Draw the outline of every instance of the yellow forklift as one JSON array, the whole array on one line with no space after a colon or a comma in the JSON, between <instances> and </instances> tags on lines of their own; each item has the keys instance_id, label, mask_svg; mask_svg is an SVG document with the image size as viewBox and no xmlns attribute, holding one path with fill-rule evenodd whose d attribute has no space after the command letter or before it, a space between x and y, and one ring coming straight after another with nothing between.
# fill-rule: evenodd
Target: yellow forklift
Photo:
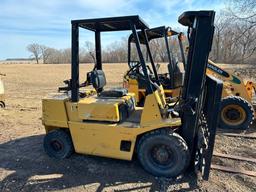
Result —
<instances>
[{"instance_id":1,"label":"yellow forklift","mask_svg":"<svg viewBox=\"0 0 256 192\"><path fill-rule=\"evenodd\" d=\"M223 83L213 77L207 76L205 72L209 53L211 48L214 29L214 11L189 11L182 14L178 19L181 24L191 29L190 44L190 50L188 54L187 65L188 72L185 76L185 80L179 103L169 105L166 101L163 88L158 79L157 72L150 76L143 56L137 30L141 30L146 40L147 52L151 54L145 30L149 28L139 16L130 16L106 18L76 20L72 20L72 54L71 79L66 81L67 86L61 88L61 92L42 100L43 109L42 122L45 127L46 133L44 140L44 149L49 156L60 159L69 157L74 151L78 153L127 160L132 160L135 152L143 168L150 173L157 176L174 177L181 175L187 170L201 172L204 179L208 179L210 171L211 160L214 146L216 128L218 121L220 102ZM146 90L145 103L143 107L136 107L134 93L130 93L123 89L105 89L106 79L102 66L101 53L101 34L105 32L122 31L131 30L135 38L136 47L142 68L141 75L145 78ZM95 34L96 65L94 69L86 75L87 77L84 83L79 84L79 28L90 30ZM98 94L88 94L79 88L92 85ZM152 68L156 72L156 66L151 59Z\"/></svg>"},{"instance_id":2,"label":"yellow forklift","mask_svg":"<svg viewBox=\"0 0 256 192\"><path fill-rule=\"evenodd\" d=\"M246 129L251 125L254 120L255 113L253 105L253 98L255 94L256 85L251 81L245 81L240 77L236 75L231 71L225 70L216 65L215 63L208 59L208 63L206 73L215 77L223 81L224 85L222 95L221 116L219 124L219 127L225 129ZM182 87L183 83L186 64L185 56L183 48L184 47L182 42L184 38L184 34L173 30L169 27L162 26L154 28L146 30L148 36L149 42L155 39L163 39L165 43L168 62L166 67L168 72L160 74L158 71L159 80L163 86L166 97L174 99L179 96L180 88ZM145 98L145 85L138 71L141 71L141 66L139 61L131 61L131 44L135 44L133 34L130 34L128 41L128 63L129 69L124 76L123 84L129 91L134 93L137 100L137 106L143 106ZM168 38L175 38L175 39L179 46L179 53L173 53ZM145 41L140 31L138 35L143 45ZM178 62L178 54L179 54L182 62ZM152 70L149 67L149 73L152 74Z\"/></svg>"},{"instance_id":3,"label":"yellow forklift","mask_svg":"<svg viewBox=\"0 0 256 192\"><path fill-rule=\"evenodd\" d=\"M5 106L5 97L4 84L1 78L0 80L0 108L4 108ZM0 76L5 76L5 74L0 73Z\"/></svg>"}]
</instances>

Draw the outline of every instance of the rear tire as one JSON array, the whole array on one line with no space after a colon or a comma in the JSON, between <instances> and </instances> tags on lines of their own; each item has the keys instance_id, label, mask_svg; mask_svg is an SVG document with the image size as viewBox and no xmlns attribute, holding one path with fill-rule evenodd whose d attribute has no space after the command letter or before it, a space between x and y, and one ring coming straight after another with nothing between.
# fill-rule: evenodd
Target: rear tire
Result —
<instances>
[{"instance_id":1,"label":"rear tire","mask_svg":"<svg viewBox=\"0 0 256 192\"><path fill-rule=\"evenodd\" d=\"M156 130L143 135L138 144L138 157L140 162L144 169L150 173L155 176L172 177L176 177L183 173L187 167L190 159L190 155L187 144L181 136L167 129L163 129L159 130Z\"/></svg>"},{"instance_id":2,"label":"rear tire","mask_svg":"<svg viewBox=\"0 0 256 192\"><path fill-rule=\"evenodd\" d=\"M244 130L248 128L252 123L254 119L254 111L252 106L249 102L242 98L238 96L229 96L223 99L222 99L220 112L221 112L220 118L219 127L223 129L231 129Z\"/></svg>"},{"instance_id":3,"label":"rear tire","mask_svg":"<svg viewBox=\"0 0 256 192\"><path fill-rule=\"evenodd\" d=\"M58 159L63 159L69 157L74 151L74 149L72 141L70 134L61 129L57 129L52 131L51 131L45 135L44 140L44 148L46 153L51 157Z\"/></svg>"},{"instance_id":4,"label":"rear tire","mask_svg":"<svg viewBox=\"0 0 256 192\"><path fill-rule=\"evenodd\" d=\"M5 108L5 103L2 101L0 101L0 108Z\"/></svg>"}]
</instances>

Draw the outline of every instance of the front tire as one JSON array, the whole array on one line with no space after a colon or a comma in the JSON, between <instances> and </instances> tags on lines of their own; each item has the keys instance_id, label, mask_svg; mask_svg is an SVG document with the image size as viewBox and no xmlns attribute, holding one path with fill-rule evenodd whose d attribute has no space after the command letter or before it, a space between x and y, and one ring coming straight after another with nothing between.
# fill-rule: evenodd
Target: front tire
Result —
<instances>
[{"instance_id":1,"label":"front tire","mask_svg":"<svg viewBox=\"0 0 256 192\"><path fill-rule=\"evenodd\" d=\"M182 137L176 133L172 132L171 130L165 129L156 130L146 134L141 138L138 144L138 157L140 162L144 169L150 173L155 176L172 177L176 177L183 173L187 167L189 163L190 157L189 151L186 143Z\"/></svg>"},{"instance_id":2,"label":"front tire","mask_svg":"<svg viewBox=\"0 0 256 192\"><path fill-rule=\"evenodd\" d=\"M45 151L49 156L57 159L61 159L68 158L74 151L74 149L72 141L70 134L61 129L57 129L52 131L51 131L45 135L44 140L44 147Z\"/></svg>"},{"instance_id":3,"label":"front tire","mask_svg":"<svg viewBox=\"0 0 256 192\"><path fill-rule=\"evenodd\" d=\"M254 111L252 106L249 102L242 98L238 96L229 96L223 99L222 98L221 106L221 110L220 108L221 113L219 125L220 128L225 129L237 129L244 130L248 128L252 123L254 119Z\"/></svg>"}]
</instances>

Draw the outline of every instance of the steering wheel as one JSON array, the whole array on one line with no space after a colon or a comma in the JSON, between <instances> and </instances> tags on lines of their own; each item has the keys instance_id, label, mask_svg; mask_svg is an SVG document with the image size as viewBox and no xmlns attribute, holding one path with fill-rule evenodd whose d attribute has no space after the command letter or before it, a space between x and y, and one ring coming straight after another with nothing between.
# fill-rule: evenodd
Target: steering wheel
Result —
<instances>
[{"instance_id":1,"label":"steering wheel","mask_svg":"<svg viewBox=\"0 0 256 192\"><path fill-rule=\"evenodd\" d=\"M136 62L138 63L134 65L127 71L127 75L130 75L134 73L140 73L141 63L140 62Z\"/></svg>"},{"instance_id":2,"label":"steering wheel","mask_svg":"<svg viewBox=\"0 0 256 192\"><path fill-rule=\"evenodd\" d=\"M133 73L141 75L145 75L143 73L142 66L140 62L136 61L136 64L131 67L128 71L127 74L128 76L132 74ZM153 73L150 67L148 65L146 66L149 72L149 75L152 75Z\"/></svg>"}]
</instances>

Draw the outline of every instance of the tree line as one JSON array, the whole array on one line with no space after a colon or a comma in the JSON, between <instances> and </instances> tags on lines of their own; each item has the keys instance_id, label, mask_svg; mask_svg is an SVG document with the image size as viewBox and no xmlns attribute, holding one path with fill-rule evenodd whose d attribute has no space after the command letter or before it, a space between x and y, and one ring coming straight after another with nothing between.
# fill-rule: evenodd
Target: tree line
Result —
<instances>
[{"instance_id":1,"label":"tree line","mask_svg":"<svg viewBox=\"0 0 256 192\"><path fill-rule=\"evenodd\" d=\"M213 41L213 45L211 55L212 59L217 62L226 63L255 63L256 57L256 0L229 0L228 3L227 8L219 13L215 22L215 33Z\"/></svg>"},{"instance_id":2,"label":"tree line","mask_svg":"<svg viewBox=\"0 0 256 192\"><path fill-rule=\"evenodd\" d=\"M213 39L213 43L210 58L217 63L255 63L256 57L256 0L229 0L225 9L218 12L215 21L215 33ZM27 50L32 53L33 58L34 58L38 64L40 60L44 63L51 63L55 64L62 63L71 63L71 48L61 49L56 49L35 43L34 43L27 46ZM120 62L127 62L127 45L128 37L126 37L109 45L102 50L102 61L107 63ZM163 38L153 40L149 43L154 61L159 62L167 62L168 60L165 43ZM87 41L80 46L79 54L80 62L85 63L90 63L95 62L94 49L94 43ZM169 38L170 49L180 57L178 53L179 51L179 45L176 38ZM132 46L131 56L131 60L138 60L138 58L135 47ZM146 50L145 46L142 46L142 51L146 56ZM184 44L185 48L189 44L185 40Z\"/></svg>"}]
</instances>

